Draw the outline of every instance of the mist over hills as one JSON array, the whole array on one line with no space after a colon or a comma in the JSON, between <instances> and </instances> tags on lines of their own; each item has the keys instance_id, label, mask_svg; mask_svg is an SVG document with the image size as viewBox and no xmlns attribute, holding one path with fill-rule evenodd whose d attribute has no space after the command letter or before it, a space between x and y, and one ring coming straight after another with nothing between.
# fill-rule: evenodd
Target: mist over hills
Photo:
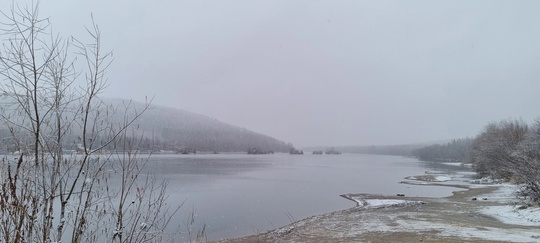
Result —
<instances>
[{"instance_id":1,"label":"mist over hills","mask_svg":"<svg viewBox=\"0 0 540 243\"><path fill-rule=\"evenodd\" d=\"M249 149L255 149L265 152L289 152L293 145L279 140L272 137L222 122L207 116L183 110L157 105L151 105L132 126L132 136L142 138L139 148L144 151L159 151L163 150L183 152L186 148L190 152L194 151L217 152L245 152ZM432 143L376 146L334 146L337 151L345 153L353 153L376 154L410 156L414 150L436 143ZM144 103L115 98L101 98L104 103L101 107L111 109L107 113L109 122L119 124L123 123L124 115L133 116L134 111L141 111L146 107ZM77 127L72 127L65 137L63 146L68 149L73 149L81 142L77 134L81 134ZM325 151L333 146L314 146L301 148L307 151ZM13 147L11 139L2 139L0 150ZM5 138L11 137L8 130L0 123L0 137ZM5 102L10 97L0 97ZM126 106L128 106L127 113L123 112ZM70 116L70 111L64 115Z\"/></svg>"},{"instance_id":2,"label":"mist over hills","mask_svg":"<svg viewBox=\"0 0 540 243\"><path fill-rule=\"evenodd\" d=\"M249 148L257 148L264 151L283 152L288 152L292 145L263 134L258 133L250 130L225 123L209 117L191 112L173 108L155 105L151 105L135 124L138 128L138 134L144 136L144 142L148 147L151 143L154 149L173 150L180 148L192 148L198 151L225 152L245 152ZM127 100L106 98L105 102L114 106L122 106L122 102L127 102ZM138 109L142 108L145 104L134 102L134 106Z\"/></svg>"},{"instance_id":3,"label":"mist over hills","mask_svg":"<svg viewBox=\"0 0 540 243\"><path fill-rule=\"evenodd\" d=\"M129 135L138 138L142 138L138 148L144 151L157 151L164 150L180 152L186 149L190 152L196 151L221 152L245 152L250 148L256 148L261 151L288 152L292 145L268 136L243 128L228 124L206 116L182 110L162 106L150 105L148 109L132 124ZM131 119L135 113L141 111L146 107L144 103L114 98L101 98L104 104L100 106L107 115L107 120L112 124L123 124L126 118ZM79 126L72 126L65 135L63 148L70 150L75 149L81 142L80 137L81 131ZM0 150L16 150L12 136L5 125L0 123ZM15 113L10 119L14 123L26 121ZM2 103L9 102L11 98L7 96L1 96ZM70 112L65 112L66 120L72 120ZM42 133L48 134L48 126L44 126ZM25 137L18 137L17 140L25 140ZM70 109L81 109L74 107Z\"/></svg>"}]
</instances>

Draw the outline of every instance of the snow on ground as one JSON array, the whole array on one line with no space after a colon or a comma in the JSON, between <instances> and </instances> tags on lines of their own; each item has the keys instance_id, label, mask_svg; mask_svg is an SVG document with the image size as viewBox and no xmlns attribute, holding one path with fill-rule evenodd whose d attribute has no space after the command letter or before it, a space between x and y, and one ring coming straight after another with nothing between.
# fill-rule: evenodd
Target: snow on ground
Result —
<instances>
[{"instance_id":1,"label":"snow on ground","mask_svg":"<svg viewBox=\"0 0 540 243\"><path fill-rule=\"evenodd\" d=\"M492 185L498 187L498 189L488 194L483 194L478 196L482 198L487 198L492 201L508 202L512 202L513 200L517 200L516 193L520 187L519 185L507 184L509 183L506 183L502 184ZM482 185L478 187L484 187L490 185Z\"/></svg>"},{"instance_id":2,"label":"snow on ground","mask_svg":"<svg viewBox=\"0 0 540 243\"><path fill-rule=\"evenodd\" d=\"M479 211L483 214L491 216L502 222L506 224L520 225L527 226L540 226L540 208L536 207L531 207L524 209L519 209L519 206L506 205L502 206L488 206Z\"/></svg>"},{"instance_id":3,"label":"snow on ground","mask_svg":"<svg viewBox=\"0 0 540 243\"><path fill-rule=\"evenodd\" d=\"M485 178L470 180L469 182L472 184L482 184L486 185L497 184L502 184L504 181L500 179L493 179L490 177L483 177Z\"/></svg>"},{"instance_id":4,"label":"snow on ground","mask_svg":"<svg viewBox=\"0 0 540 243\"><path fill-rule=\"evenodd\" d=\"M402 220L397 220L397 221L401 228L405 228L410 231L427 232L431 230L440 231L439 235L449 237L459 237L464 239L471 238L478 238L493 241L520 242L534 242L534 239L540 236L539 232L534 230L501 229L500 228L484 227L479 228L473 227L464 227L456 226L450 227L444 223L425 221L413 221L413 222Z\"/></svg>"},{"instance_id":5,"label":"snow on ground","mask_svg":"<svg viewBox=\"0 0 540 243\"><path fill-rule=\"evenodd\" d=\"M450 175L451 176L453 180L458 181L470 183L469 182L476 177L476 173L474 172L467 172L463 171L465 172L456 172Z\"/></svg>"},{"instance_id":6,"label":"snow on ground","mask_svg":"<svg viewBox=\"0 0 540 243\"><path fill-rule=\"evenodd\" d=\"M403 200L399 199L390 199L378 198L364 199L366 198L351 196L353 197L348 197L348 199L355 201L359 207L365 208L368 209L372 209L388 207L395 206L406 206L420 204L424 204L424 202L420 201Z\"/></svg>"},{"instance_id":7,"label":"snow on ground","mask_svg":"<svg viewBox=\"0 0 540 243\"><path fill-rule=\"evenodd\" d=\"M441 182L448 181L452 180L452 178L448 176L444 176L440 175L441 176L436 176L434 180L436 182Z\"/></svg>"},{"instance_id":8,"label":"snow on ground","mask_svg":"<svg viewBox=\"0 0 540 243\"><path fill-rule=\"evenodd\" d=\"M474 196L483 199L473 202L468 198L460 199L466 201L449 201L440 208L436 206L440 201L432 202L428 199L428 205L435 205L435 208L424 206L425 202L403 199L393 196L366 194L350 194L341 196L356 202L360 210L354 210L338 212L323 216L312 217L283 228L274 233L284 237L297 228L308 227L300 229L307 234L327 234L332 231L331 237L341 238L346 237L358 237L368 232L384 234L395 232L411 232L419 234L432 234L438 237L459 237L465 240L472 239L482 239L488 241L517 242L540 242L540 208L517 209L516 203L520 202L515 193L521 186L508 184L470 184L471 188L482 187L494 187L498 189L490 193ZM485 215L499 220L504 225L492 224L493 220L486 217L476 217L477 214ZM394 207L412 206L416 205L415 214L410 210L400 210ZM390 210L378 210L385 207ZM524 227L524 228L510 226L513 225Z\"/></svg>"},{"instance_id":9,"label":"snow on ground","mask_svg":"<svg viewBox=\"0 0 540 243\"><path fill-rule=\"evenodd\" d=\"M456 166L461 166L464 164L460 162L444 162L446 163L441 163L445 165Z\"/></svg>"},{"instance_id":10,"label":"snow on ground","mask_svg":"<svg viewBox=\"0 0 540 243\"><path fill-rule=\"evenodd\" d=\"M529 226L540 226L540 208L536 207L528 207L520 210L522 203L516 198L516 191L519 189L520 185L502 184L498 185L499 189L489 194L481 195L482 198L487 198L491 201L506 203L507 205L495 206L487 206L482 208L479 212L486 215L493 217L506 224ZM514 205L508 205L508 204L513 202Z\"/></svg>"},{"instance_id":11,"label":"snow on ground","mask_svg":"<svg viewBox=\"0 0 540 243\"><path fill-rule=\"evenodd\" d=\"M521 186L505 183L500 184L501 180L494 180L490 178L483 178L476 180L472 180L469 185L471 188L482 187L497 187L498 189L488 194L479 195L479 202L495 202L505 205L487 206L482 207L477 212L494 218L505 224L528 226L540 226L540 207L529 207L521 210L520 207L524 203L517 198L516 193ZM518 242L530 242L540 238L540 231L520 230L522 234L516 233L515 229L507 229L484 227L480 231L478 228L462 227L445 227L434 222L421 222L415 221L413 225L406 221L400 221L401 228L422 231L424 230L446 228L440 235L453 236L457 236L467 238L479 238L491 240ZM431 181L430 176L434 176L433 181L447 181L453 179L448 176L442 175L438 173L430 173L426 172L427 176L417 176L406 178L421 181Z\"/></svg>"},{"instance_id":12,"label":"snow on ground","mask_svg":"<svg viewBox=\"0 0 540 243\"><path fill-rule=\"evenodd\" d=\"M540 232L535 229L521 229L511 228L505 229L501 228L487 227L479 225L477 227L468 225L450 225L443 221L421 220L410 220L403 214L398 213L391 215L387 215L390 223L378 220L364 220L357 224L355 222L352 226L343 236L348 237L353 237L364 232L379 232L383 233L394 232L404 232L429 233L438 232L433 234L445 237L458 237L463 238L465 243L469 239L477 238L489 241L516 242L536 242L540 237Z\"/></svg>"},{"instance_id":13,"label":"snow on ground","mask_svg":"<svg viewBox=\"0 0 540 243\"><path fill-rule=\"evenodd\" d=\"M368 208L380 208L394 206L405 206L410 205L421 204L424 202L420 201L401 200L387 199L364 199L365 203L366 203L365 207Z\"/></svg>"},{"instance_id":14,"label":"snow on ground","mask_svg":"<svg viewBox=\"0 0 540 243\"><path fill-rule=\"evenodd\" d=\"M427 171L426 170L425 175L417 176L411 176L406 178L406 179L415 180L421 180L435 182L459 181L469 181L476 176L476 172L468 171L451 172L447 171Z\"/></svg>"},{"instance_id":15,"label":"snow on ground","mask_svg":"<svg viewBox=\"0 0 540 243\"><path fill-rule=\"evenodd\" d=\"M446 174L425 174L427 175L413 176L409 176L404 179L421 181L432 182L443 182L453 180L451 179L453 178Z\"/></svg>"},{"instance_id":16,"label":"snow on ground","mask_svg":"<svg viewBox=\"0 0 540 243\"><path fill-rule=\"evenodd\" d=\"M415 220L413 221L402 219L398 213L397 215L390 216L396 224L386 224L376 221L364 221L360 227L356 229L352 229L350 235L357 234L353 232L365 230L383 232L397 232L404 231L421 233L422 232L439 231L438 235L449 237L460 237L464 239L476 238L497 241L520 242L534 242L540 238L540 231L528 229L504 228L500 228L488 227L480 225L474 227L463 225L448 225L445 221ZM508 184L493 185L500 188L492 193L480 195L480 197L488 198L489 202L507 203L506 205L496 206L485 206L480 209L479 213L496 218L503 223L526 226L540 226L540 208L530 208L518 210L516 206L507 205L516 199L515 193L519 186ZM353 197L353 200L365 208L376 208L392 206L404 206L424 203L420 201L414 201L390 199L365 199Z\"/></svg>"}]
</instances>

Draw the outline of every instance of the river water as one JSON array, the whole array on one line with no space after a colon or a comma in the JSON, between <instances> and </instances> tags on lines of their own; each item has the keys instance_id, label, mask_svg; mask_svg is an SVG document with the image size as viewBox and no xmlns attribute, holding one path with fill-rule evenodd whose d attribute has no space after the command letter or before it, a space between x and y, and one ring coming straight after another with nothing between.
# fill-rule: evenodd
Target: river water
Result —
<instances>
[{"instance_id":1,"label":"river water","mask_svg":"<svg viewBox=\"0 0 540 243\"><path fill-rule=\"evenodd\" d=\"M165 155L157 154L150 157L149 169L159 177L171 180L168 188L169 202L173 205L185 202L180 212L176 217L175 223L180 224L181 231L187 231L187 219L189 214L195 213L195 229L206 225L206 233L209 240L242 236L267 231L313 215L354 207L354 203L339 196L348 193L366 193L393 194L402 193L408 196L427 196L438 197L447 196L457 189L448 187L416 186L398 183L408 176L422 175L429 170L465 170L461 167L422 162L412 158L392 156L352 154L332 155L300 155L278 154L260 155L230 154Z\"/></svg>"}]
</instances>

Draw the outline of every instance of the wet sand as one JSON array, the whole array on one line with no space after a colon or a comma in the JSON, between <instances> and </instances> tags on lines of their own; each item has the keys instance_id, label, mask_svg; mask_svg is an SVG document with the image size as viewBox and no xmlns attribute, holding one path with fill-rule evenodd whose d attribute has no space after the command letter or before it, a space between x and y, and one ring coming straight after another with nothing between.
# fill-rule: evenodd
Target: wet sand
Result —
<instances>
[{"instance_id":1,"label":"wet sand","mask_svg":"<svg viewBox=\"0 0 540 243\"><path fill-rule=\"evenodd\" d=\"M503 223L490 216L480 213L481 209L488 206L509 205L517 203L516 199L509 198L502 200L495 200L486 196L498 189L497 185L483 186L453 185L457 187L470 189L454 192L452 196L441 198L427 198L390 195L362 194L348 194L343 197L359 202L358 207L310 217L280 228L259 234L235 239L222 240L217 242L384 242L528 242L540 242L540 225L534 226L523 226ZM384 200L392 202L402 201L413 202L385 206L371 207L365 203L371 200L377 204ZM453 186L451 185L431 182L430 186Z\"/></svg>"}]
</instances>

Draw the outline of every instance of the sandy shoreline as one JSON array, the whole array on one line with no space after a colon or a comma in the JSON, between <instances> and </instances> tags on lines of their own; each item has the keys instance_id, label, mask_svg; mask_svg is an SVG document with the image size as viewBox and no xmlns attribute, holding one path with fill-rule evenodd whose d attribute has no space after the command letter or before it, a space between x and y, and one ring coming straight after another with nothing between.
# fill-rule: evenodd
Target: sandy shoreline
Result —
<instances>
[{"instance_id":1,"label":"sandy shoreline","mask_svg":"<svg viewBox=\"0 0 540 243\"><path fill-rule=\"evenodd\" d=\"M488 185L460 184L456 185L441 183L438 179L445 178L441 176L426 175L415 177L415 181L404 182L416 185L439 186L449 186L468 189L454 192L452 196L441 198L409 197L400 195L348 194L341 196L358 203L356 207L306 218L283 227L260 234L234 239L221 240L217 242L464 242L540 242L540 211L533 208L522 210L515 209L523 203L512 194L516 187L506 184Z\"/></svg>"}]
</instances>

